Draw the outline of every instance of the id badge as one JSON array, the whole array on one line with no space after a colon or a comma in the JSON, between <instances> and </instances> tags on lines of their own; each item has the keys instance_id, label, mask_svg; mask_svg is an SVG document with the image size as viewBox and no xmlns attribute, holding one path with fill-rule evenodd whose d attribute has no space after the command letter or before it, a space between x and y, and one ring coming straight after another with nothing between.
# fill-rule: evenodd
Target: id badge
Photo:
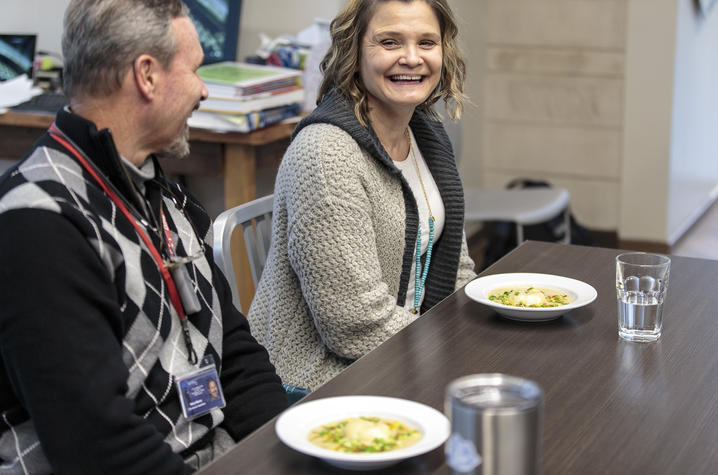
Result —
<instances>
[{"instance_id":1,"label":"id badge","mask_svg":"<svg viewBox=\"0 0 718 475\"><path fill-rule=\"evenodd\" d=\"M222 408L226 405L218 375L215 365L212 363L197 370L177 378L176 383L184 416L189 420L200 417L208 413L213 409L218 408Z\"/></svg>"}]
</instances>

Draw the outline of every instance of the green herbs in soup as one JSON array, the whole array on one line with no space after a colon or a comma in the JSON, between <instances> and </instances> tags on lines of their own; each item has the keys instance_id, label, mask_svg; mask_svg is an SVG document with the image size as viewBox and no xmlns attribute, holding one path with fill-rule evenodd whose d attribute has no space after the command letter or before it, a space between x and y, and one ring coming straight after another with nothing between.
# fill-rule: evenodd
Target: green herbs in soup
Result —
<instances>
[{"instance_id":1,"label":"green herbs in soup","mask_svg":"<svg viewBox=\"0 0 718 475\"><path fill-rule=\"evenodd\" d=\"M519 286L515 287L506 287L495 289L489 294L489 300L509 306L532 308L543 308L556 307L568 304L572 302L572 298L564 292L559 290L544 287L524 286Z\"/></svg>"},{"instance_id":2,"label":"green herbs in soup","mask_svg":"<svg viewBox=\"0 0 718 475\"><path fill-rule=\"evenodd\" d=\"M399 421L375 417L354 417L323 425L312 430L307 437L309 441L321 447L332 450L351 453L366 453L385 452L409 446L421 439L421 433L407 424Z\"/></svg>"}]
</instances>

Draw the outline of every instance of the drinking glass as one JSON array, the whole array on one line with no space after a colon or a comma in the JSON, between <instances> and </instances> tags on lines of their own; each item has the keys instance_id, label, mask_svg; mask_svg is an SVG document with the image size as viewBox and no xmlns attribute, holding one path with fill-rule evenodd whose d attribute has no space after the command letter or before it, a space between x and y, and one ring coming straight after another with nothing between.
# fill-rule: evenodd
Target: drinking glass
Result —
<instances>
[{"instance_id":1,"label":"drinking glass","mask_svg":"<svg viewBox=\"0 0 718 475\"><path fill-rule=\"evenodd\" d=\"M626 340L642 342L655 341L661 336L663 312L663 304L668 286L670 266L670 258L664 255L639 252L631 252L618 255L616 259L616 285L618 308L618 332L620 337Z\"/></svg>"}]
</instances>

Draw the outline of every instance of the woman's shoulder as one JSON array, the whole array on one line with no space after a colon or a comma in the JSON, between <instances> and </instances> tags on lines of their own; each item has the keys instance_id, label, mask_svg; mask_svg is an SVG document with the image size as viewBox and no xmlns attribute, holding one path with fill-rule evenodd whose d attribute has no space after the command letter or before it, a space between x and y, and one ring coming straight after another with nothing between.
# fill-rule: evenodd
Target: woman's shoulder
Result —
<instances>
[{"instance_id":1,"label":"woman's shoulder","mask_svg":"<svg viewBox=\"0 0 718 475\"><path fill-rule=\"evenodd\" d=\"M339 126L327 123L316 123L305 126L301 129L293 139L290 147L307 148L324 152L330 151L334 149L338 152L343 151L350 151L346 149L349 148L359 150L359 145L350 134Z\"/></svg>"},{"instance_id":2,"label":"woman's shoulder","mask_svg":"<svg viewBox=\"0 0 718 475\"><path fill-rule=\"evenodd\" d=\"M304 127L295 136L285 154L283 161L292 164L295 160L300 162L296 164L304 168L309 165L320 166L346 165L352 163L357 164L363 153L362 149L349 133L337 126L325 123L315 123Z\"/></svg>"},{"instance_id":3,"label":"woman's shoulder","mask_svg":"<svg viewBox=\"0 0 718 475\"><path fill-rule=\"evenodd\" d=\"M280 194L284 192L294 195L308 194L319 200L322 196L327 197L339 194L345 196L359 194L364 182L375 175L374 170L377 166L369 154L341 127L325 123L316 123L304 127L295 135L281 162L275 185Z\"/></svg>"}]
</instances>

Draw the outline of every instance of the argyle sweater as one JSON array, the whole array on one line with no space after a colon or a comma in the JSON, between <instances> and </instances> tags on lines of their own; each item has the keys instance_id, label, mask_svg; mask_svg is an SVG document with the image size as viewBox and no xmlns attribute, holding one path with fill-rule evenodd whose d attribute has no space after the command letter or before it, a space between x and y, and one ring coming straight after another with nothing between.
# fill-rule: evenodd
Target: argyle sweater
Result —
<instances>
[{"instance_id":1,"label":"argyle sweater","mask_svg":"<svg viewBox=\"0 0 718 475\"><path fill-rule=\"evenodd\" d=\"M279 374L285 382L314 389L389 338L417 317L404 308L419 224L417 206L412 190L382 146L373 130L358 123L350 103L333 91L298 125L280 166L274 189L272 244L264 270L248 315L255 336L267 348ZM450 142L441 124L416 111L409 125L445 204L445 225L441 236L435 243L426 282L422 313L475 277L464 234L464 209L463 192Z\"/></svg>"},{"instance_id":2,"label":"argyle sweater","mask_svg":"<svg viewBox=\"0 0 718 475\"><path fill-rule=\"evenodd\" d=\"M186 268L202 309L188 317L192 343L199 358L211 354L218 368L227 406L190 421L183 416L175 385L176 377L196 367L189 363L179 321L160 271L134 228L74 156L45 133L29 154L0 180L0 473L143 474L178 474L192 471L188 463L195 458L206 463L218 430L236 441L287 407L285 394L266 352L250 334L246 319L233 307L227 282L212 260L210 219L200 205L181 187L164 179L156 161L157 176L146 183L146 197L157 217L164 210L176 256L201 255ZM57 115L56 126L86 155L138 218L148 219L122 168L111 134L64 109ZM160 247L160 232L149 232L155 246Z\"/></svg>"}]
</instances>

